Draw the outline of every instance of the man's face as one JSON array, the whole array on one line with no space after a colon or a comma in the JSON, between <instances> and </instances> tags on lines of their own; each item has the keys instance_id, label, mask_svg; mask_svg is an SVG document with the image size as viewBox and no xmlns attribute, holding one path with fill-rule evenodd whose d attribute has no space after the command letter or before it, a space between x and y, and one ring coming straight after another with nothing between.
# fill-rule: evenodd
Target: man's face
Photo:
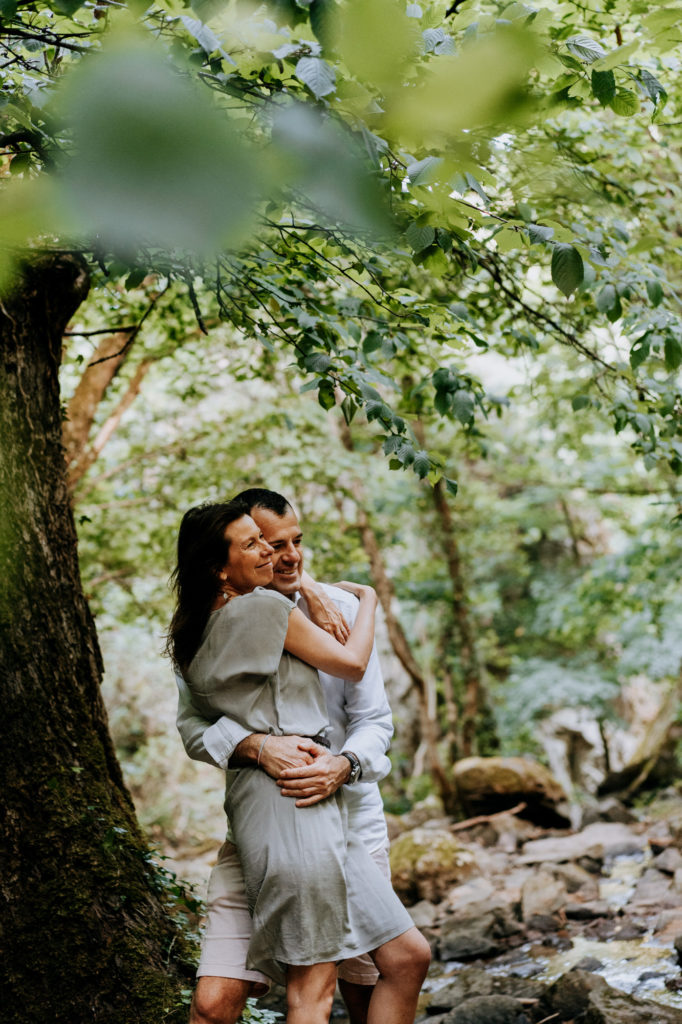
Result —
<instances>
[{"instance_id":1,"label":"man's face","mask_svg":"<svg viewBox=\"0 0 682 1024\"><path fill-rule=\"evenodd\" d=\"M259 527L266 541L275 550L272 555L273 577L270 587L287 596L292 596L300 589L303 566L302 532L296 514L291 509L281 518L271 511L260 508L252 508L251 516Z\"/></svg>"}]
</instances>

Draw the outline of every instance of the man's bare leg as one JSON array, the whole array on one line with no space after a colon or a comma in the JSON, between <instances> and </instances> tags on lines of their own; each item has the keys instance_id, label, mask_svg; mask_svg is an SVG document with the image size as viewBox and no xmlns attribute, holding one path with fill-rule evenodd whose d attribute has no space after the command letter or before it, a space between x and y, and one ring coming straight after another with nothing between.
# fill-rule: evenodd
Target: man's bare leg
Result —
<instances>
[{"instance_id":1,"label":"man's bare leg","mask_svg":"<svg viewBox=\"0 0 682 1024\"><path fill-rule=\"evenodd\" d=\"M235 1024L239 1019L254 986L253 982L240 979L208 976L201 976L198 980L192 1002L190 1014L190 1024Z\"/></svg>"},{"instance_id":2,"label":"man's bare leg","mask_svg":"<svg viewBox=\"0 0 682 1024\"><path fill-rule=\"evenodd\" d=\"M428 969L431 954L429 945L418 930L414 927L375 950L372 955L380 975L370 1002L368 1024L413 1024L420 990Z\"/></svg>"},{"instance_id":3,"label":"man's bare leg","mask_svg":"<svg viewBox=\"0 0 682 1024\"><path fill-rule=\"evenodd\" d=\"M350 982L339 978L338 983L343 1000L348 1010L349 1024L367 1024L370 1000L374 989L374 985L359 984Z\"/></svg>"}]
</instances>

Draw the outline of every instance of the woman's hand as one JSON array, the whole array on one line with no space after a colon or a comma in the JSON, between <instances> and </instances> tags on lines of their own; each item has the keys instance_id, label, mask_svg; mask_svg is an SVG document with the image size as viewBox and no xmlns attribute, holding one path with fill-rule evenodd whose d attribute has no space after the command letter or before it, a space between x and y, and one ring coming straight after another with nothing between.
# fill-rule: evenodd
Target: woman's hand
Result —
<instances>
[{"instance_id":1,"label":"woman's hand","mask_svg":"<svg viewBox=\"0 0 682 1024\"><path fill-rule=\"evenodd\" d=\"M344 617L332 600L320 586L304 570L302 577L300 592L306 602L311 621L331 635L341 644L345 644L351 631Z\"/></svg>"},{"instance_id":2,"label":"woman's hand","mask_svg":"<svg viewBox=\"0 0 682 1024\"><path fill-rule=\"evenodd\" d=\"M351 593L360 600L373 600L376 604L377 598L376 592L373 587L350 581L339 581L333 585Z\"/></svg>"}]
</instances>

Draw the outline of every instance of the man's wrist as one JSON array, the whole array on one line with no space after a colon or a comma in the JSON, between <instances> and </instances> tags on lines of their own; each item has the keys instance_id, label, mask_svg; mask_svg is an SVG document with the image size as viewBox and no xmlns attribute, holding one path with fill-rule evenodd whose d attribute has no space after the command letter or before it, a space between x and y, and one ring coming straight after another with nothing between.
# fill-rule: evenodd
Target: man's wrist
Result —
<instances>
[{"instance_id":1,"label":"man's wrist","mask_svg":"<svg viewBox=\"0 0 682 1024\"><path fill-rule=\"evenodd\" d=\"M242 767L246 765L257 764L259 752L264 738L269 734L257 733L252 733L243 739L235 748L229 762L228 767Z\"/></svg>"},{"instance_id":2,"label":"man's wrist","mask_svg":"<svg viewBox=\"0 0 682 1024\"><path fill-rule=\"evenodd\" d=\"M362 774L362 768L359 760L356 754L348 750L341 751L339 756L343 757L348 761L349 767L349 771L348 776L345 781L345 784L352 785L358 781Z\"/></svg>"}]
</instances>

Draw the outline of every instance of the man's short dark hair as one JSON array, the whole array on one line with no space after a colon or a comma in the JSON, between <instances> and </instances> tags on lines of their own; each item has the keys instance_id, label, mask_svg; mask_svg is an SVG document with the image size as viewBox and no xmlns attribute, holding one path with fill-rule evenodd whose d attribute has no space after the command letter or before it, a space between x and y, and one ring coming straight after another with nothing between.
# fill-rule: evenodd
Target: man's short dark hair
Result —
<instances>
[{"instance_id":1,"label":"man's short dark hair","mask_svg":"<svg viewBox=\"0 0 682 1024\"><path fill-rule=\"evenodd\" d=\"M249 488L236 495L233 501L243 504L250 510L254 508L259 508L270 511L280 518L294 511L291 505L284 496L271 490L263 488Z\"/></svg>"}]
</instances>

